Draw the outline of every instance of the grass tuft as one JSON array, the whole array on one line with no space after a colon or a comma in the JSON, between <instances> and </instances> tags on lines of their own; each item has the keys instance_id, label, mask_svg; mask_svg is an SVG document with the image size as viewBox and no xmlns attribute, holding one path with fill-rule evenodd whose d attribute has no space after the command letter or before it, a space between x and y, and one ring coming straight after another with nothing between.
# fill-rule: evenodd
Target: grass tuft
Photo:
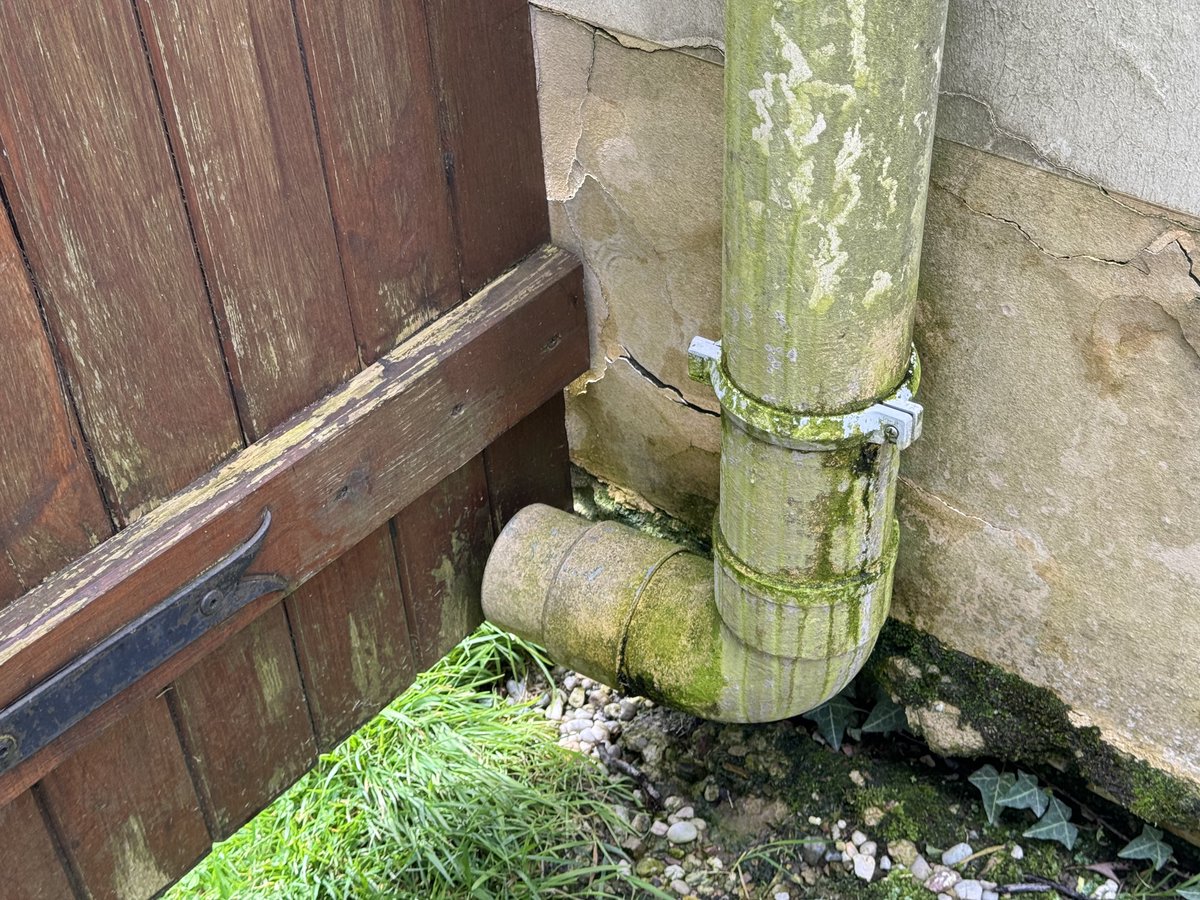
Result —
<instances>
[{"instance_id":1,"label":"grass tuft","mask_svg":"<svg viewBox=\"0 0 1200 900\"><path fill-rule=\"evenodd\" d=\"M545 670L546 661L539 650L486 624L414 683L400 698L331 753L323 755L317 767L209 856L168 894L172 898L318 898L609 897L663 893L627 874L629 863L615 844L625 827L612 805L633 802L625 787L611 783L594 763L555 744L556 728L528 704L508 705L492 691L497 680L533 664Z\"/></svg>"}]
</instances>

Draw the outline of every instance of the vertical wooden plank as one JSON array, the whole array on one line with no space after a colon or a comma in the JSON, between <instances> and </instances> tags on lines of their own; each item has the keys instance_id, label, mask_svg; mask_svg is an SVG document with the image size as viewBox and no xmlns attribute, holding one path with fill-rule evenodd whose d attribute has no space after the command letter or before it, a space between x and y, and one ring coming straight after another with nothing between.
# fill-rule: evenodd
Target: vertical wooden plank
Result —
<instances>
[{"instance_id":1,"label":"vertical wooden plank","mask_svg":"<svg viewBox=\"0 0 1200 900\"><path fill-rule=\"evenodd\" d=\"M320 0L298 0L296 7L318 123L331 202L360 351L368 365L404 337L462 299L462 295L443 159L438 134L438 108L433 83L425 18L421 0L350 0L336 4Z\"/></svg>"},{"instance_id":2,"label":"vertical wooden plank","mask_svg":"<svg viewBox=\"0 0 1200 900\"><path fill-rule=\"evenodd\" d=\"M380 530L337 560L291 596L289 610L320 749L329 749L409 686L415 674L405 610L388 529Z\"/></svg>"},{"instance_id":3,"label":"vertical wooden plank","mask_svg":"<svg viewBox=\"0 0 1200 900\"><path fill-rule=\"evenodd\" d=\"M200 794L216 838L227 837L308 769L315 757L315 746L287 623L279 606L253 625L234 634L218 651L207 656L175 683L175 696L184 748L193 766L204 769L199 781Z\"/></svg>"},{"instance_id":4,"label":"vertical wooden plank","mask_svg":"<svg viewBox=\"0 0 1200 900\"><path fill-rule=\"evenodd\" d=\"M292 9L287 0L248 4L222 0L141 0L150 57L173 142L215 308L222 325L225 354L247 438L253 440L357 371L359 360L345 294ZM226 836L308 768L315 759L315 742L285 611L279 605L177 681L175 691L180 729L216 837Z\"/></svg>"},{"instance_id":5,"label":"vertical wooden plank","mask_svg":"<svg viewBox=\"0 0 1200 900\"><path fill-rule=\"evenodd\" d=\"M491 444L484 453L494 526L497 534L512 516L523 507L536 502L570 510L573 504L568 441L565 422L565 405L563 393L557 394Z\"/></svg>"},{"instance_id":6,"label":"vertical wooden plank","mask_svg":"<svg viewBox=\"0 0 1200 900\"><path fill-rule=\"evenodd\" d=\"M550 239L539 130L535 74L528 6L525 0L426 0L436 82L442 99L442 119L460 246L462 277L467 291L471 293Z\"/></svg>"},{"instance_id":7,"label":"vertical wooden plank","mask_svg":"<svg viewBox=\"0 0 1200 900\"><path fill-rule=\"evenodd\" d=\"M287 0L246 3L227 0L142 0L149 48L214 305L221 320L227 360L246 434L252 440L349 377L358 365L291 7Z\"/></svg>"},{"instance_id":8,"label":"vertical wooden plank","mask_svg":"<svg viewBox=\"0 0 1200 900\"><path fill-rule=\"evenodd\" d=\"M89 897L143 898L152 896L190 868L209 848L209 836L194 794L179 744L161 737L174 731L165 700L158 698L145 704L58 767L42 788L53 823L63 840L63 846ZM113 777L131 768L136 769L138 777Z\"/></svg>"},{"instance_id":9,"label":"vertical wooden plank","mask_svg":"<svg viewBox=\"0 0 1200 900\"><path fill-rule=\"evenodd\" d=\"M42 814L31 792L26 792L4 807L0 807L0 833L3 837L3 850L0 854L0 884L4 885L4 896L9 900L60 900L73 896L73 889L63 862Z\"/></svg>"},{"instance_id":10,"label":"vertical wooden plank","mask_svg":"<svg viewBox=\"0 0 1200 900\"><path fill-rule=\"evenodd\" d=\"M410 505L395 518L397 549L400 561L401 578L415 644L418 668L428 668L482 622L480 591L484 564L494 539L483 456L475 458Z\"/></svg>"},{"instance_id":11,"label":"vertical wooden plank","mask_svg":"<svg viewBox=\"0 0 1200 900\"><path fill-rule=\"evenodd\" d=\"M129 522L243 445L242 435L133 10L125 0L72 1L50 4L19 0L0 5L0 53L5 61L5 77L0 80L0 136L5 152L0 171L91 450L117 521ZM208 848L208 836L166 704L156 698L99 736L41 783L46 809L74 863L83 890L93 896L146 896L167 884Z\"/></svg>"},{"instance_id":12,"label":"vertical wooden plank","mask_svg":"<svg viewBox=\"0 0 1200 900\"><path fill-rule=\"evenodd\" d=\"M30 0L0 3L0 53L6 72L0 83L0 139L6 152L3 178L70 382L84 428L115 511L131 520L241 446L240 434L208 304L132 11L126 0L74 0L51 4Z\"/></svg>"},{"instance_id":13,"label":"vertical wooden plank","mask_svg":"<svg viewBox=\"0 0 1200 900\"><path fill-rule=\"evenodd\" d=\"M74 415L60 385L55 364L18 247L7 219L0 218L0 339L5 365L4 377L0 379L0 563L0 609L45 577L92 547L111 533L111 526L83 447Z\"/></svg>"}]
</instances>

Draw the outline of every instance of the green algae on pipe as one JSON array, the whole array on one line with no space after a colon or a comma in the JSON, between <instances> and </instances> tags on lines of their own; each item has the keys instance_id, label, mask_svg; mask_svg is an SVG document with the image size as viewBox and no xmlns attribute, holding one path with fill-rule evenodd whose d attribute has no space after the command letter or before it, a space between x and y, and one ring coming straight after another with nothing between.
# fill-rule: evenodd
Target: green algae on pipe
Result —
<instances>
[{"instance_id":1,"label":"green algae on pipe","mask_svg":"<svg viewBox=\"0 0 1200 900\"><path fill-rule=\"evenodd\" d=\"M488 619L546 647L553 658L591 677L701 716L722 721L759 722L789 717L815 707L836 693L853 677L871 651L879 625L863 629L863 641L836 655L801 659L767 653L742 642L724 622L715 604L713 562L665 541L612 522L594 523L551 507L536 505L522 509L502 531L484 572L483 609Z\"/></svg>"},{"instance_id":2,"label":"green algae on pipe","mask_svg":"<svg viewBox=\"0 0 1200 900\"><path fill-rule=\"evenodd\" d=\"M726 99L725 234L723 337L729 374L742 390L774 407L812 413L840 413L867 406L899 385L908 365L947 0L730 0L727 6L725 86Z\"/></svg>"}]
</instances>

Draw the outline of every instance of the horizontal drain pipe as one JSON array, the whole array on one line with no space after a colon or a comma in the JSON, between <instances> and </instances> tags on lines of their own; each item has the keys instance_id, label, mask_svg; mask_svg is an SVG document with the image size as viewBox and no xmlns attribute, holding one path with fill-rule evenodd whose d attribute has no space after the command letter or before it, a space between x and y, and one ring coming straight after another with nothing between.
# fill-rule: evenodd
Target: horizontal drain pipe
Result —
<instances>
[{"instance_id":1,"label":"horizontal drain pipe","mask_svg":"<svg viewBox=\"0 0 1200 900\"><path fill-rule=\"evenodd\" d=\"M785 718L821 705L850 681L870 654L888 611L899 532L893 513L900 450L920 435L921 409L914 401L920 370L911 341L947 0L729 0L727 7L723 305L723 342L696 339L689 350L691 375L713 385L722 410L721 491L711 561L617 523L593 523L543 505L525 508L503 529L489 558L483 583L483 611L492 622L545 646L556 660L600 681L718 721L755 722Z\"/></svg>"}]
</instances>

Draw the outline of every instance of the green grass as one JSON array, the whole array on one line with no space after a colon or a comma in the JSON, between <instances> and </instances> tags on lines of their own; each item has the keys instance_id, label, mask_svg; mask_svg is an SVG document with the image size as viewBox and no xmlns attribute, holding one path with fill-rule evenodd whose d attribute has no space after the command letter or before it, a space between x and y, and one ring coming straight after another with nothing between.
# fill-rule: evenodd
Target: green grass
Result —
<instances>
[{"instance_id":1,"label":"green grass","mask_svg":"<svg viewBox=\"0 0 1200 900\"><path fill-rule=\"evenodd\" d=\"M665 895L622 870L623 853L614 846L624 827L612 804L633 802L624 788L611 782L595 764L555 744L556 731L537 709L501 702L492 690L498 678L545 660L536 649L486 625L418 680L381 714L320 761L317 767L208 857L167 895L171 898L334 898L595 897Z\"/></svg>"}]
</instances>

